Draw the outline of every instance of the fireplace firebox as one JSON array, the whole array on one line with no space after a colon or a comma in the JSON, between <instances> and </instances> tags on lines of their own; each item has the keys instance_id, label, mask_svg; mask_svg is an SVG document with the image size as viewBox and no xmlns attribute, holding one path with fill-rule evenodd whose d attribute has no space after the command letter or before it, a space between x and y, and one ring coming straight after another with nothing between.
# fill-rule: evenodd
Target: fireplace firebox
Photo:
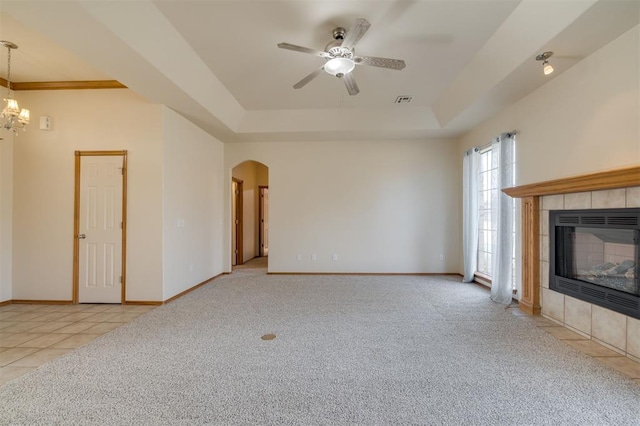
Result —
<instances>
[{"instance_id":1,"label":"fireplace firebox","mask_svg":"<svg viewBox=\"0 0 640 426\"><path fill-rule=\"evenodd\" d=\"M550 273L549 287L553 290L640 319L640 208L625 208L619 209L559 210L549 211Z\"/></svg>"}]
</instances>

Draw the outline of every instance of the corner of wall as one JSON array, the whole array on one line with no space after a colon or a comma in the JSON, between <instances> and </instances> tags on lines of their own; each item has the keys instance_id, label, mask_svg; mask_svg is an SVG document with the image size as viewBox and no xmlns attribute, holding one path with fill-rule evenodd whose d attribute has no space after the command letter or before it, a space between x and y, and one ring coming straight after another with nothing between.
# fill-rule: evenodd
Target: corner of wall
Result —
<instances>
[{"instance_id":1,"label":"corner of wall","mask_svg":"<svg viewBox=\"0 0 640 426\"><path fill-rule=\"evenodd\" d=\"M11 133L3 132L2 137L5 140L0 140L0 302L6 301L12 299L12 273L13 245L12 241L13 213L13 141L14 137Z\"/></svg>"}]
</instances>

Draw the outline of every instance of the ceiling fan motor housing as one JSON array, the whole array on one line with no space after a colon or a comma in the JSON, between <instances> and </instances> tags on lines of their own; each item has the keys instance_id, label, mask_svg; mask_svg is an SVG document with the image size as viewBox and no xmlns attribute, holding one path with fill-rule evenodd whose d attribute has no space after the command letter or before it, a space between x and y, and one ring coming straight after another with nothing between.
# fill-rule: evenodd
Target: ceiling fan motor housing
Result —
<instances>
[{"instance_id":1,"label":"ceiling fan motor housing","mask_svg":"<svg viewBox=\"0 0 640 426\"><path fill-rule=\"evenodd\" d=\"M342 27L338 27L333 30L333 36L334 40L343 40L346 34L346 29Z\"/></svg>"},{"instance_id":2,"label":"ceiling fan motor housing","mask_svg":"<svg viewBox=\"0 0 640 426\"><path fill-rule=\"evenodd\" d=\"M341 46L342 43L346 35L346 29L342 27L338 27L333 30L333 38L334 40L329 42L326 46L325 49L326 52L330 52L331 49Z\"/></svg>"},{"instance_id":3,"label":"ceiling fan motor housing","mask_svg":"<svg viewBox=\"0 0 640 426\"><path fill-rule=\"evenodd\" d=\"M342 58L353 59L353 53L350 49L338 46L332 48L328 50L328 53L334 58Z\"/></svg>"}]
</instances>

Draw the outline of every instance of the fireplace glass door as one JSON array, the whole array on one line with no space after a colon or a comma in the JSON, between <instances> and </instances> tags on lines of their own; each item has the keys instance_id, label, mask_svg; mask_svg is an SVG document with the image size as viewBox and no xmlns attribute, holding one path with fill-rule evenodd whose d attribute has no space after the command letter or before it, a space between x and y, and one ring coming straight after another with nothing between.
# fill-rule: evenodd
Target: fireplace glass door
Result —
<instances>
[{"instance_id":1,"label":"fireplace glass door","mask_svg":"<svg viewBox=\"0 0 640 426\"><path fill-rule=\"evenodd\" d=\"M640 208L613 209L553 210L549 211L549 289L636 318L640 319L640 246Z\"/></svg>"},{"instance_id":2,"label":"fireplace glass door","mask_svg":"<svg viewBox=\"0 0 640 426\"><path fill-rule=\"evenodd\" d=\"M634 295L640 295L638 258L639 254L638 244L640 231L636 229L619 229L573 226L557 226L555 230L555 271L557 276L586 282Z\"/></svg>"}]
</instances>

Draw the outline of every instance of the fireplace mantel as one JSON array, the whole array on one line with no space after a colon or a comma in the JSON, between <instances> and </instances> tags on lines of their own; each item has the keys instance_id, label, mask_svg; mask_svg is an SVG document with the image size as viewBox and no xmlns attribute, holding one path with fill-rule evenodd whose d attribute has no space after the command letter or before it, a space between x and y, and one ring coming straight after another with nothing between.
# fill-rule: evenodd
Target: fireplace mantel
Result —
<instances>
[{"instance_id":1,"label":"fireplace mantel","mask_svg":"<svg viewBox=\"0 0 640 426\"><path fill-rule=\"evenodd\" d=\"M503 189L503 192L512 197L522 199L522 293L519 305L520 309L526 313L535 315L540 314L541 309L540 300L540 235L539 231L540 221L540 197L547 195L563 194L640 186L640 165L631 167L612 170L552 180Z\"/></svg>"}]
</instances>

